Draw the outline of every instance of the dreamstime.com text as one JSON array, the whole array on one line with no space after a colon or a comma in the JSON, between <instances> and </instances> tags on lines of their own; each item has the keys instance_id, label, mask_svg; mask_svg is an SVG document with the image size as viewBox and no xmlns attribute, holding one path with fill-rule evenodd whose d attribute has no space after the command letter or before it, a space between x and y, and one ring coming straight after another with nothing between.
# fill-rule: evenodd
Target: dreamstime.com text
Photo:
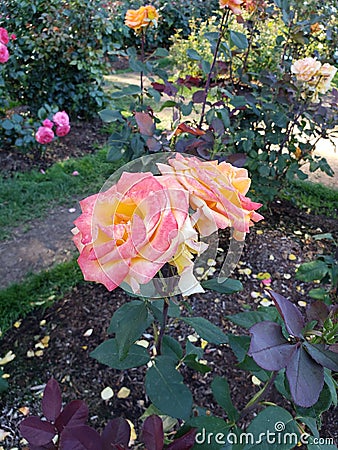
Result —
<instances>
[{"instance_id":1,"label":"dreamstime.com text","mask_svg":"<svg viewBox=\"0 0 338 450\"><path fill-rule=\"evenodd\" d=\"M238 445L236 444L253 445L264 443L271 445L292 445L296 446L299 444L331 445L335 445L334 438L326 437L315 437L307 433L300 434L295 432L289 432L285 431L285 424L282 422L276 422L273 431L269 430L258 433L244 432L239 435L232 432L227 433L217 432L210 432L203 428L202 431L198 432L195 437L195 442L199 444Z\"/></svg>"}]
</instances>

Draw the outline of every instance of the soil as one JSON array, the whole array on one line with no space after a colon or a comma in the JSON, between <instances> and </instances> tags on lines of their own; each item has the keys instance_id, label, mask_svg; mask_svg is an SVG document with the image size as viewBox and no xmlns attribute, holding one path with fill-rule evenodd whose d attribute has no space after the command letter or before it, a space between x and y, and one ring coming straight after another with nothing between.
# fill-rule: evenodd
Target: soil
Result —
<instances>
[{"instance_id":1,"label":"soil","mask_svg":"<svg viewBox=\"0 0 338 450\"><path fill-rule=\"evenodd\" d=\"M145 368L117 371L101 365L89 356L91 351L108 337L106 331L113 312L130 298L120 288L110 293L101 285L83 282L64 297L46 310L38 309L17 324L2 337L0 356L12 350L17 357L3 368L9 375L10 388L0 399L0 449L26 448L20 440L18 425L26 414L40 414L41 392L51 375L60 382L64 403L81 398L88 404L90 413L89 424L99 430L110 418L122 416L131 420L138 430L139 418L149 404L143 385ZM295 280L294 276L297 265L319 253L330 252L330 241L314 241L311 236L318 233L331 232L338 240L338 225L337 220L322 216L315 216L299 210L288 202L277 202L265 214L265 221L257 224L247 237L240 263L232 277L243 280L243 292L228 296L210 292L189 297L189 302L195 315L205 317L225 331L245 333L226 319L226 315L243 311L249 306L256 308L266 295L264 286L256 275L261 272L270 272L272 281L271 288L289 298L304 311L306 303L310 300L307 293L312 286ZM2 286L21 279L28 270L38 271L68 258L74 253L70 232L73 219L79 215L79 209L72 214L64 207L52 210L46 219L30 222L28 232L18 228L10 241L0 243L0 266L3 274L14 273L9 277L1 280ZM195 405L203 407L217 414L224 414L216 405L211 394L210 384L215 375L226 376L230 384L233 401L240 410L260 387L253 384L250 374L236 367L236 359L227 345L215 346L208 344L205 351L205 359L213 370L207 375L197 375L188 368L183 368L182 373L193 394ZM47 151L42 165L34 159L0 151L0 163L10 177L13 171L24 171L33 167L44 168L55 161L95 151L96 143L101 144L106 139L99 131L99 124L79 124L73 126L74 132ZM322 437L332 437L338 442L337 411L332 409L323 415ZM181 322L170 320L168 328L171 335L182 342L193 331ZM289 404L273 388L266 399L289 408ZM102 400L100 393L107 386L111 387L115 394L109 401ZM118 398L117 393L122 386L130 389L130 395L124 399ZM1 429L10 434L1 443ZM145 339L151 340L152 331L148 330ZM48 237L52 233L55 238L51 244ZM245 274L242 269L250 269L251 273ZM8 251L13 252L9 264ZM48 335L49 341L40 341ZM200 344L198 337L196 345Z\"/></svg>"}]
</instances>

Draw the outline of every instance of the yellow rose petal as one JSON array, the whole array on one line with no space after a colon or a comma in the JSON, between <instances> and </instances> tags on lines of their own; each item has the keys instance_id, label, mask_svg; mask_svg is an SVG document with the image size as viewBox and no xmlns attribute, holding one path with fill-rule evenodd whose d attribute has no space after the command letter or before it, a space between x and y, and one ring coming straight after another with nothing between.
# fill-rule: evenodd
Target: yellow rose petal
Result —
<instances>
[{"instance_id":1,"label":"yellow rose petal","mask_svg":"<svg viewBox=\"0 0 338 450\"><path fill-rule=\"evenodd\" d=\"M39 357L43 356L43 350L38 350L35 352L35 356Z\"/></svg>"},{"instance_id":2,"label":"yellow rose petal","mask_svg":"<svg viewBox=\"0 0 338 450\"><path fill-rule=\"evenodd\" d=\"M12 361L16 356L11 350L6 353L6 355L2 358L0 358L0 365L4 365Z\"/></svg>"},{"instance_id":3,"label":"yellow rose petal","mask_svg":"<svg viewBox=\"0 0 338 450\"><path fill-rule=\"evenodd\" d=\"M45 348L48 347L50 339L50 336L45 336L45 337L41 339L41 342Z\"/></svg>"},{"instance_id":4,"label":"yellow rose petal","mask_svg":"<svg viewBox=\"0 0 338 450\"><path fill-rule=\"evenodd\" d=\"M295 255L291 253L290 255L289 253L288 259L292 261L298 260L297 259L296 255Z\"/></svg>"},{"instance_id":5,"label":"yellow rose petal","mask_svg":"<svg viewBox=\"0 0 338 450\"><path fill-rule=\"evenodd\" d=\"M262 235L263 234L263 230L256 230L256 234L258 235Z\"/></svg>"},{"instance_id":6,"label":"yellow rose petal","mask_svg":"<svg viewBox=\"0 0 338 450\"><path fill-rule=\"evenodd\" d=\"M306 307L307 305L308 304L304 301L298 301L298 305L301 307Z\"/></svg>"},{"instance_id":7,"label":"yellow rose petal","mask_svg":"<svg viewBox=\"0 0 338 450\"><path fill-rule=\"evenodd\" d=\"M22 321L20 320L18 321L16 321L13 325L15 328L19 328L21 325Z\"/></svg>"},{"instance_id":8,"label":"yellow rose petal","mask_svg":"<svg viewBox=\"0 0 338 450\"><path fill-rule=\"evenodd\" d=\"M101 397L103 400L107 400L111 399L114 395L113 389L109 387L105 387L101 392Z\"/></svg>"},{"instance_id":9,"label":"yellow rose petal","mask_svg":"<svg viewBox=\"0 0 338 450\"><path fill-rule=\"evenodd\" d=\"M137 438L137 433L136 435L134 424L128 419L126 419L130 426L131 433L130 436L129 446L132 446Z\"/></svg>"},{"instance_id":10,"label":"yellow rose petal","mask_svg":"<svg viewBox=\"0 0 338 450\"><path fill-rule=\"evenodd\" d=\"M261 381L255 376L252 376L251 380L253 384L257 386L261 385Z\"/></svg>"},{"instance_id":11,"label":"yellow rose petal","mask_svg":"<svg viewBox=\"0 0 338 450\"><path fill-rule=\"evenodd\" d=\"M127 398L130 394L131 390L126 387L122 387L118 392L117 394L117 398L122 399L123 399Z\"/></svg>"},{"instance_id":12,"label":"yellow rose petal","mask_svg":"<svg viewBox=\"0 0 338 450\"><path fill-rule=\"evenodd\" d=\"M31 358L35 356L35 354L33 350L28 350L26 356L29 358Z\"/></svg>"},{"instance_id":13,"label":"yellow rose petal","mask_svg":"<svg viewBox=\"0 0 338 450\"><path fill-rule=\"evenodd\" d=\"M201 348L204 350L208 343L208 341L207 341L202 338L201 339Z\"/></svg>"}]
</instances>

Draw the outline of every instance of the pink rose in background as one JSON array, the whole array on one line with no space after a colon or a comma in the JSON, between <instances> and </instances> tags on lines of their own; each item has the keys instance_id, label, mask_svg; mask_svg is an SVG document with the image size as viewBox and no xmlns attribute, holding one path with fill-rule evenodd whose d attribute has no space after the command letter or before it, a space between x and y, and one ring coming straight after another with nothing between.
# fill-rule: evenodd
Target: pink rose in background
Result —
<instances>
[{"instance_id":1,"label":"pink rose in background","mask_svg":"<svg viewBox=\"0 0 338 450\"><path fill-rule=\"evenodd\" d=\"M251 182L246 169L234 167L226 162L210 161L201 161L194 157L187 157L177 154L175 159L168 160L170 165L158 164L161 173L174 176L179 182L190 194L190 205L195 212L192 216L192 222L202 236L208 236L218 229L224 229L232 226L234 230L234 239L243 240L253 222L257 222L264 217L255 211L263 205L253 202L245 195L248 191Z\"/></svg>"},{"instance_id":2,"label":"pink rose in background","mask_svg":"<svg viewBox=\"0 0 338 450\"><path fill-rule=\"evenodd\" d=\"M53 140L54 136L54 133L52 129L48 127L44 126L40 127L36 133L35 136L36 141L40 143L41 144L45 144L49 143Z\"/></svg>"},{"instance_id":3,"label":"pink rose in background","mask_svg":"<svg viewBox=\"0 0 338 450\"><path fill-rule=\"evenodd\" d=\"M8 44L10 39L8 33L6 29L2 27L0 27L0 43L7 45Z\"/></svg>"},{"instance_id":4,"label":"pink rose in background","mask_svg":"<svg viewBox=\"0 0 338 450\"><path fill-rule=\"evenodd\" d=\"M0 63L6 63L8 61L9 57L9 53L7 48L4 44L0 42Z\"/></svg>"},{"instance_id":5,"label":"pink rose in background","mask_svg":"<svg viewBox=\"0 0 338 450\"><path fill-rule=\"evenodd\" d=\"M16 40L17 38L17 37L14 33L10 35L10 39L12 40Z\"/></svg>"},{"instance_id":6,"label":"pink rose in background","mask_svg":"<svg viewBox=\"0 0 338 450\"><path fill-rule=\"evenodd\" d=\"M172 260L177 253L182 239L181 231L185 228L193 230L186 221L190 222L189 211L189 194L177 182L173 177L169 183L168 177L155 176L150 173L132 173L124 172L117 183L106 191L89 197L81 201L82 215L73 223L77 226L72 230L74 235L74 242L80 252L78 262L86 280L99 282L105 285L108 290L113 290L123 282L127 283L135 293L139 292L141 284L146 284L154 277L164 264ZM163 177L164 183L160 183Z\"/></svg>"},{"instance_id":7,"label":"pink rose in background","mask_svg":"<svg viewBox=\"0 0 338 450\"><path fill-rule=\"evenodd\" d=\"M52 129L54 125L54 124L51 120L47 119L45 119L42 123L44 127L47 127Z\"/></svg>"},{"instance_id":8,"label":"pink rose in background","mask_svg":"<svg viewBox=\"0 0 338 450\"><path fill-rule=\"evenodd\" d=\"M68 125L58 125L56 129L56 134L58 137L62 137L68 134L70 130L70 126Z\"/></svg>"},{"instance_id":9,"label":"pink rose in background","mask_svg":"<svg viewBox=\"0 0 338 450\"><path fill-rule=\"evenodd\" d=\"M53 115L53 120L57 126L68 126L69 124L69 118L68 114L64 111L60 112L60 111Z\"/></svg>"},{"instance_id":10,"label":"pink rose in background","mask_svg":"<svg viewBox=\"0 0 338 450\"><path fill-rule=\"evenodd\" d=\"M296 75L297 80L305 82L311 82L313 79L316 83L316 76L321 67L321 63L314 58L310 57L308 57L295 61L291 66L291 72Z\"/></svg>"}]
</instances>

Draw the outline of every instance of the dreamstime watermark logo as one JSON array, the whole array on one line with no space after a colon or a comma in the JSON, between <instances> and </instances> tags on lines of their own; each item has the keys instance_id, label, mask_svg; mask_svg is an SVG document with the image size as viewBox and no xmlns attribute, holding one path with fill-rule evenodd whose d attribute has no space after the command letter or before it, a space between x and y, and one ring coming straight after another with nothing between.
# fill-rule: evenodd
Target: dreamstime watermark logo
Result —
<instances>
[{"instance_id":1,"label":"dreamstime watermark logo","mask_svg":"<svg viewBox=\"0 0 338 450\"><path fill-rule=\"evenodd\" d=\"M215 444L220 445L252 445L267 444L272 446L276 446L271 448L278 448L277 446L284 445L289 445L296 446L301 444L304 445L312 444L317 445L335 445L334 438L324 437L316 437L306 433L299 433L287 431L285 423L281 421L277 421L274 425L273 430L268 429L262 432L253 433L251 432L242 432L240 435L233 432L224 433L220 432L215 433L208 431L204 428L196 434L195 439L196 444L204 444L211 445Z\"/></svg>"},{"instance_id":2,"label":"dreamstime watermark logo","mask_svg":"<svg viewBox=\"0 0 338 450\"><path fill-rule=\"evenodd\" d=\"M133 222L141 216L145 230L153 229L164 217L171 213L171 197L175 198L174 213L182 214L186 211L177 200L184 191L184 186L168 185L163 191L159 190L141 199L132 213L122 221L124 231L121 236L121 242L129 233L129 244L138 249L138 256L143 262L140 266L140 278L144 269L144 264L153 262L151 258L158 253L158 249L153 247L151 241L142 247L137 241L140 233L133 233ZM227 248L220 248L216 223L214 223L215 232L198 240L197 244L202 250L194 258L193 270L197 286L202 279L207 278L209 272L214 271L213 266L222 259L216 279L220 283L224 282L231 274L239 262L244 246L244 232L242 241L233 237L233 230L230 229L229 243ZM175 153L163 153L159 154L146 155L126 164L114 172L104 184L96 200L93 216L92 227L92 236L98 235L96 219L102 216L102 202L108 202L105 193L115 186L121 186L120 180L124 173L153 174L155 177L161 175L157 164L167 164L169 159L175 158ZM139 295L154 299L166 296L172 297L179 294L186 295L182 288L181 277L170 270L162 273L160 277L155 277L148 282L141 283ZM112 202L112 209L111 214L114 222L114 215L122 217L122 211L128 211L128 193L132 188L136 191L139 180L135 177L134 187L127 184L125 190L119 191ZM184 242L185 238L184 231L177 230L177 234L173 233L163 236L163 240L171 241L166 243L168 248L176 249L175 258L180 258L180 252L185 252ZM107 276L111 276L105 269L104 259L100 255L102 249L94 245L94 252L101 267ZM126 259L124 252L125 246L116 246L116 254L121 261ZM135 289L124 281L120 285L126 292L135 293ZM161 258L166 258L166 252L162 257L158 257L156 261L161 266ZM186 286L186 292L192 291L195 286ZM114 236L114 231L111 240L119 242L118 236ZM103 231L109 233L109 226ZM122 226L116 228L118 234ZM137 272L137 264L132 268ZM191 178L192 184L197 182ZM184 175L189 179L189 173ZM211 215L208 220L213 220ZM195 231L197 238L199 233Z\"/></svg>"}]
</instances>

